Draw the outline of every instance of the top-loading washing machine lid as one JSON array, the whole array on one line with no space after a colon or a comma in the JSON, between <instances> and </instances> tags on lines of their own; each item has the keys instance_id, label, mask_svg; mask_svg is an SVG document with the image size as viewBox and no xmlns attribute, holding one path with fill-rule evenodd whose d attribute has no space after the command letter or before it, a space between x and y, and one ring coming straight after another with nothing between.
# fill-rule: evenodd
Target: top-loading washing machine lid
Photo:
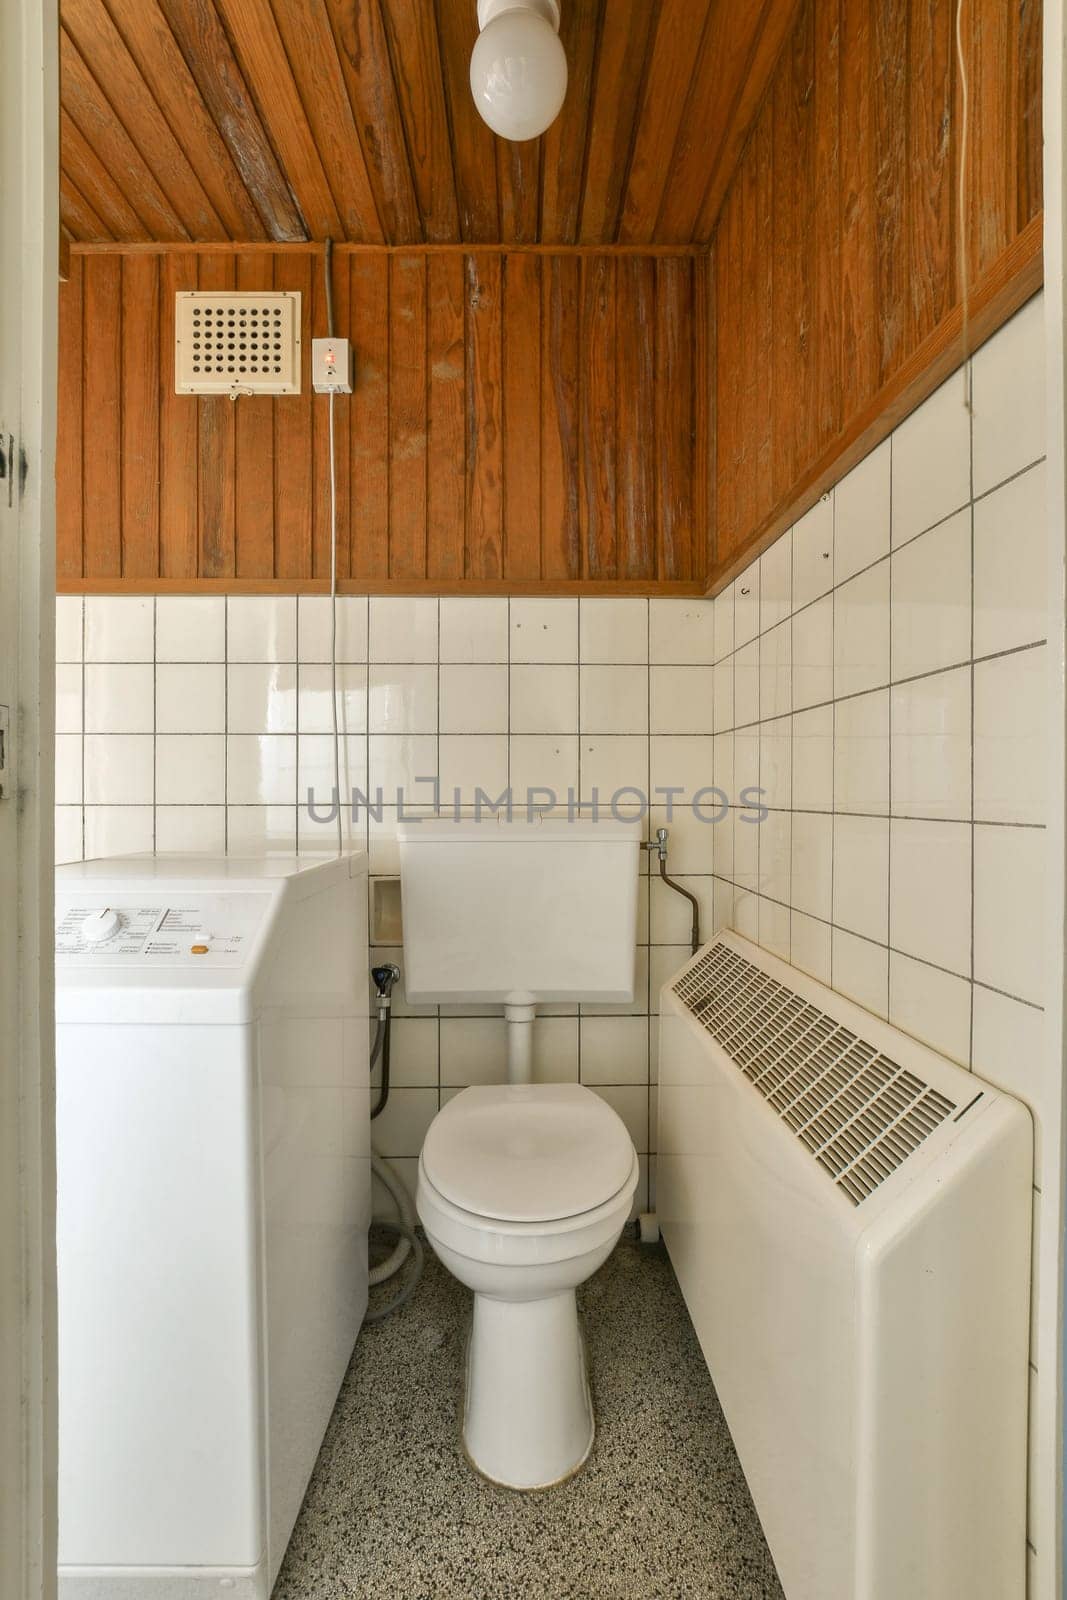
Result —
<instances>
[{"instance_id":1,"label":"top-loading washing machine lid","mask_svg":"<svg viewBox=\"0 0 1067 1600\"><path fill-rule=\"evenodd\" d=\"M512 1085L469 1088L447 1104L431 1124L421 1155L427 1178L443 1197L465 1210L487 1218L516 1222L549 1222L580 1215L606 1203L624 1187L633 1171L634 1147L623 1122L605 1102L583 1086L573 1085Z\"/></svg>"}]
</instances>

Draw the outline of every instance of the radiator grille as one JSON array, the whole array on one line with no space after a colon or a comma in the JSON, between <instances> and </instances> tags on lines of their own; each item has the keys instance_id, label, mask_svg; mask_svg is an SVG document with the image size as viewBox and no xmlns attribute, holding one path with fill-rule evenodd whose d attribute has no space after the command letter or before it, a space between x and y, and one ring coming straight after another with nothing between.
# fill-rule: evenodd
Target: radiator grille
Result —
<instances>
[{"instance_id":1,"label":"radiator grille","mask_svg":"<svg viewBox=\"0 0 1067 1600\"><path fill-rule=\"evenodd\" d=\"M957 1104L725 944L718 944L674 984L674 991L855 1206L860 1204L882 1184L956 1108Z\"/></svg>"}]
</instances>

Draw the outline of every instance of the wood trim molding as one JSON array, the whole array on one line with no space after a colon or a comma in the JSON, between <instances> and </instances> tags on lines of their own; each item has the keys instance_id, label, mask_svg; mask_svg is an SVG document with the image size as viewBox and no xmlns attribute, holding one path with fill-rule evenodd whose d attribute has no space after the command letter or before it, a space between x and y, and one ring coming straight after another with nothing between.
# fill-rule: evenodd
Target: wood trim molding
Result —
<instances>
[{"instance_id":1,"label":"wood trim molding","mask_svg":"<svg viewBox=\"0 0 1067 1600\"><path fill-rule=\"evenodd\" d=\"M690 258L707 256L708 246L698 244L660 245L599 244L510 244L505 242L477 243L357 244L339 241L332 244L334 258L353 255L450 256L530 254L538 256L590 257L595 256L653 258ZM205 243L177 242L83 242L71 241L70 255L115 255L126 257L133 255L264 255L324 254L324 242L306 241L291 243L258 242L246 243L225 241Z\"/></svg>"}]
</instances>

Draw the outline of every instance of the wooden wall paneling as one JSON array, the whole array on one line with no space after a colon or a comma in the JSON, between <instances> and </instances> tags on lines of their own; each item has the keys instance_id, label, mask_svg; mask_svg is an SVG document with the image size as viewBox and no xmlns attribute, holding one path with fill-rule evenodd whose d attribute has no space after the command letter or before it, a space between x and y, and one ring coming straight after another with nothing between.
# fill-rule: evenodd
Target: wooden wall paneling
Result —
<instances>
[{"instance_id":1,"label":"wooden wall paneling","mask_svg":"<svg viewBox=\"0 0 1067 1600\"><path fill-rule=\"evenodd\" d=\"M426 577L427 567L427 356L426 255L393 255L390 260L389 509L389 577L405 579Z\"/></svg>"},{"instance_id":2,"label":"wooden wall paneling","mask_svg":"<svg viewBox=\"0 0 1067 1600\"><path fill-rule=\"evenodd\" d=\"M1018 142L1016 154L1017 194L1014 231L1021 229L1041 209L1043 201L1042 78L1042 0L1018 0L1017 69L1016 73Z\"/></svg>"},{"instance_id":3,"label":"wooden wall paneling","mask_svg":"<svg viewBox=\"0 0 1067 1600\"><path fill-rule=\"evenodd\" d=\"M915 178L908 170L907 85L907 42L909 5L879 5L874 11L872 47L873 61L872 134L875 148L874 199L877 220L876 253L877 314L880 334L879 381L884 384L895 373L907 350L908 247L908 192Z\"/></svg>"},{"instance_id":4,"label":"wooden wall paneling","mask_svg":"<svg viewBox=\"0 0 1067 1600\"><path fill-rule=\"evenodd\" d=\"M774 480L773 500L776 504L795 476L797 456L794 412L799 402L796 351L797 300L795 273L778 269L774 272L773 299L774 359L771 377ZM773 91L773 157L775 177L775 222L774 261L791 262L801 247L797 225L798 194L794 167L796 161L792 72L784 67L776 76ZM726 321L730 318L733 293L729 278L720 275L718 305L721 341L727 337ZM720 495L735 493L722 481L729 472L730 455L719 446ZM741 538L743 529L735 514L730 549ZM731 190L723 216L736 210L737 194Z\"/></svg>"},{"instance_id":5,"label":"wooden wall paneling","mask_svg":"<svg viewBox=\"0 0 1067 1600\"><path fill-rule=\"evenodd\" d=\"M604 0L569 0L562 10L560 36L568 59L568 91L559 117L542 138L543 151L540 237L546 242L572 244L577 241L596 56Z\"/></svg>"},{"instance_id":6,"label":"wooden wall paneling","mask_svg":"<svg viewBox=\"0 0 1067 1600\"><path fill-rule=\"evenodd\" d=\"M122 262L120 257L101 257L85 262L83 286L84 333L83 349L84 373L82 412L88 442L83 455L83 550L86 575L117 580L122 576L121 516L122 512Z\"/></svg>"},{"instance_id":7,"label":"wooden wall paneling","mask_svg":"<svg viewBox=\"0 0 1067 1600\"><path fill-rule=\"evenodd\" d=\"M62 355L58 368L56 464L56 561L57 579L60 584L81 579L83 572L83 521L82 462L84 422L83 415L83 284L86 258L75 255L71 260L69 278L60 287L58 303L58 342Z\"/></svg>"},{"instance_id":8,"label":"wooden wall paneling","mask_svg":"<svg viewBox=\"0 0 1067 1600\"><path fill-rule=\"evenodd\" d=\"M160 547L159 467L160 313L159 257L151 255L132 255L122 259L122 467L121 472L122 576L132 579L152 579L159 575Z\"/></svg>"},{"instance_id":9,"label":"wooden wall paneling","mask_svg":"<svg viewBox=\"0 0 1067 1600\"><path fill-rule=\"evenodd\" d=\"M427 264L428 367L427 570L445 582L461 582L465 572L466 439L465 262L457 255L430 255Z\"/></svg>"},{"instance_id":10,"label":"wooden wall paneling","mask_svg":"<svg viewBox=\"0 0 1067 1600\"><path fill-rule=\"evenodd\" d=\"M239 578L266 578L275 575L275 402L268 396L247 396L237 401L234 410L235 440L235 572ZM274 288L274 258L267 253L237 255L235 286L238 292L271 292Z\"/></svg>"},{"instance_id":11,"label":"wooden wall paneling","mask_svg":"<svg viewBox=\"0 0 1067 1600\"><path fill-rule=\"evenodd\" d=\"M503 442L501 425L502 407L502 261L499 255L473 254L466 258L467 290L466 294L467 538L467 575L476 579L500 579L503 575Z\"/></svg>"},{"instance_id":12,"label":"wooden wall paneling","mask_svg":"<svg viewBox=\"0 0 1067 1600\"><path fill-rule=\"evenodd\" d=\"M350 258L350 324L354 364L354 384L350 412L350 483L351 577L362 581L385 580L389 573L389 257L357 253Z\"/></svg>"},{"instance_id":13,"label":"wooden wall paneling","mask_svg":"<svg viewBox=\"0 0 1067 1600\"><path fill-rule=\"evenodd\" d=\"M213 0L230 38L247 86L258 105L270 108L269 124L280 163L298 200L313 238L344 238L344 231L315 140L269 0Z\"/></svg>"},{"instance_id":14,"label":"wooden wall paneling","mask_svg":"<svg viewBox=\"0 0 1067 1600\"><path fill-rule=\"evenodd\" d=\"M731 0L714 0L693 69L686 114L682 119L656 229L656 238L666 242L693 238L699 223L718 148L728 133L737 87L748 68L761 23L763 5L738 6Z\"/></svg>"},{"instance_id":15,"label":"wooden wall paneling","mask_svg":"<svg viewBox=\"0 0 1067 1600\"><path fill-rule=\"evenodd\" d=\"M694 355L691 335L694 317L692 264L667 257L656 263L658 324L656 335L656 428L659 576L672 581L691 579L694 575L693 432L694 410ZM704 564L697 562L698 576Z\"/></svg>"},{"instance_id":16,"label":"wooden wall paneling","mask_svg":"<svg viewBox=\"0 0 1067 1600\"><path fill-rule=\"evenodd\" d=\"M313 450L312 527L312 572L315 577L329 581L331 566L330 463L331 408L330 396L311 394ZM337 570L339 578L350 570L350 496L349 492L351 396L339 394L333 397L334 465L337 517ZM335 334L347 335L350 326L349 303L349 272L347 264L334 259L332 274ZM310 331L312 337L326 337L329 331L324 274L320 256L312 271Z\"/></svg>"},{"instance_id":17,"label":"wooden wall paneling","mask_svg":"<svg viewBox=\"0 0 1067 1600\"><path fill-rule=\"evenodd\" d=\"M655 578L657 538L656 451L649 449L649 440L656 440L656 268L653 260L642 257L621 258L617 266L616 370L617 382L617 496L618 572L621 579Z\"/></svg>"},{"instance_id":18,"label":"wooden wall paneling","mask_svg":"<svg viewBox=\"0 0 1067 1600\"><path fill-rule=\"evenodd\" d=\"M963 101L954 58L954 8L937 0L907 0L871 8L855 0L805 0L752 139L727 195L716 233L717 469L716 589L762 549L944 379L967 348L973 349L1032 293L1041 280L1041 221L1034 184L1034 22L1027 0L968 0L962 15L970 88L968 210L965 226L971 292L966 326L959 300L956 201ZM747 213L753 151L758 164L763 121L773 120L771 181L774 213L773 351L761 340L762 316L753 312ZM757 466L756 492L737 463L752 421L751 400L735 416L736 388L729 375L738 363L754 373L772 414L774 487L768 503ZM741 268L727 267L736 257L739 216L743 243Z\"/></svg>"},{"instance_id":19,"label":"wooden wall paneling","mask_svg":"<svg viewBox=\"0 0 1067 1600\"><path fill-rule=\"evenodd\" d=\"M110 106L65 29L60 29L60 70L64 105L85 139L108 171L139 218L148 238L163 241L179 241L189 238L188 231L121 123L116 119Z\"/></svg>"},{"instance_id":20,"label":"wooden wall paneling","mask_svg":"<svg viewBox=\"0 0 1067 1600\"><path fill-rule=\"evenodd\" d=\"M287 0L273 10L317 153L339 213L344 239L381 243L385 237L378 214L363 151L344 80L327 11L322 0Z\"/></svg>"},{"instance_id":21,"label":"wooden wall paneling","mask_svg":"<svg viewBox=\"0 0 1067 1600\"><path fill-rule=\"evenodd\" d=\"M366 0L355 6L348 0L326 0L339 58L375 197L375 205L387 238L394 242L415 242L423 237L418 201L408 159L397 85L392 73L381 71L381 63L390 61L388 40L380 0ZM443 93L440 97L441 119L428 143L435 149L442 143L447 150L447 124L443 122ZM432 190L426 197L428 206L427 238L438 236L432 231L439 201ZM455 217L454 193L448 185L452 200L451 217ZM402 16L410 16L410 8L404 7Z\"/></svg>"},{"instance_id":22,"label":"wooden wall paneling","mask_svg":"<svg viewBox=\"0 0 1067 1600\"><path fill-rule=\"evenodd\" d=\"M161 534L160 575L167 580L194 579L199 573L199 403L196 397L175 394L174 339L175 295L198 288L198 257L191 253L164 252L160 262L160 514Z\"/></svg>"},{"instance_id":23,"label":"wooden wall paneling","mask_svg":"<svg viewBox=\"0 0 1067 1600\"><path fill-rule=\"evenodd\" d=\"M794 34L793 71L793 113L792 132L794 155L796 261L792 268L795 280L796 356L798 388L794 430L797 459L809 460L817 434L816 420L818 371L816 282L823 246L817 232L816 193L816 163L817 157L815 79L815 12L817 0L803 0Z\"/></svg>"},{"instance_id":24,"label":"wooden wall paneling","mask_svg":"<svg viewBox=\"0 0 1067 1600\"><path fill-rule=\"evenodd\" d=\"M198 526L199 540L198 575L210 578L235 576L235 404L227 395L198 396ZM233 291L235 283L235 257L222 255L200 256L198 266L198 288L202 291Z\"/></svg>"},{"instance_id":25,"label":"wooden wall paneling","mask_svg":"<svg viewBox=\"0 0 1067 1600\"><path fill-rule=\"evenodd\" d=\"M814 0L814 213L813 230L814 300L812 326L812 351L814 400L812 417L815 448L821 452L838 434L841 426L840 313L841 277L840 151L841 37L840 15L842 0ZM773 508L773 498L769 496L759 504L761 518Z\"/></svg>"},{"instance_id":26,"label":"wooden wall paneling","mask_svg":"<svg viewBox=\"0 0 1067 1600\"><path fill-rule=\"evenodd\" d=\"M513 580L540 578L542 530L541 523L541 289L542 261L535 255L516 253L504 257L503 302L503 389L504 577Z\"/></svg>"},{"instance_id":27,"label":"wooden wall paneling","mask_svg":"<svg viewBox=\"0 0 1067 1600\"><path fill-rule=\"evenodd\" d=\"M715 406L716 446L718 477L715 542L717 562L724 560L734 547L739 534L737 507L737 385L740 369L740 340L733 295L739 258L738 191L733 190L728 197L722 213L715 246L715 290L717 307L730 307L730 315L718 315L716 330ZM787 200L784 195L777 219L780 228ZM775 302L775 330L780 334L779 305ZM776 238L776 249L782 247Z\"/></svg>"},{"instance_id":28,"label":"wooden wall paneling","mask_svg":"<svg viewBox=\"0 0 1067 1600\"><path fill-rule=\"evenodd\" d=\"M798 0L770 0L759 15L759 25L746 63L738 79L733 99L719 93L729 106L728 118L716 146L699 213L692 236L705 243L710 241L723 199L737 165L795 21ZM738 7L727 5L727 11L735 28L738 21ZM757 7L752 7L753 16L757 16Z\"/></svg>"},{"instance_id":29,"label":"wooden wall paneling","mask_svg":"<svg viewBox=\"0 0 1067 1600\"><path fill-rule=\"evenodd\" d=\"M623 243L647 243L652 240L672 168L666 154L674 150L682 120L690 108L688 97L681 87L689 82L700 47L712 0L663 0L653 39L622 208L619 237Z\"/></svg>"},{"instance_id":30,"label":"wooden wall paneling","mask_svg":"<svg viewBox=\"0 0 1067 1600\"><path fill-rule=\"evenodd\" d=\"M574 580L581 576L579 433L579 393L580 289L578 257L553 256L544 261L542 277L542 333L541 438L542 460L541 517L543 543L542 564L543 577L550 580Z\"/></svg>"},{"instance_id":31,"label":"wooden wall paneling","mask_svg":"<svg viewBox=\"0 0 1067 1600\"><path fill-rule=\"evenodd\" d=\"M585 167L585 178L578 237L583 244L604 244L616 239L653 25L659 11L644 0L610 0L598 46Z\"/></svg>"},{"instance_id":32,"label":"wooden wall paneling","mask_svg":"<svg viewBox=\"0 0 1067 1600\"><path fill-rule=\"evenodd\" d=\"M694 574L703 583L716 562L715 533L717 513L716 432L715 420L717 351L716 346L716 257L714 248L694 263L695 341L694 408L694 501L695 507L694 530L699 543L694 542Z\"/></svg>"},{"instance_id":33,"label":"wooden wall paneling","mask_svg":"<svg viewBox=\"0 0 1067 1600\"><path fill-rule=\"evenodd\" d=\"M616 261L605 255L583 256L581 264L581 347L583 364L580 396L582 575L593 579L614 578L617 565L616 522L616 378L615 367L616 309Z\"/></svg>"},{"instance_id":34,"label":"wooden wall paneling","mask_svg":"<svg viewBox=\"0 0 1067 1600\"><path fill-rule=\"evenodd\" d=\"M1015 58L1014 44L1017 39L1018 5L1001 0L964 0L964 52L970 96L969 133L969 257L971 274L977 276L1003 253L1014 230L1015 207L1006 203L1015 194L1016 180L1015 98L1008 68Z\"/></svg>"},{"instance_id":35,"label":"wooden wall paneling","mask_svg":"<svg viewBox=\"0 0 1067 1600\"><path fill-rule=\"evenodd\" d=\"M873 184L872 90L874 36L870 9L846 2L842 6L841 60L846 64L841 76L839 170L841 186L841 375L843 419L857 414L867 403L878 387L879 353L875 264L876 250L876 223ZM776 501L784 488L780 479ZM785 168L777 169L785 179Z\"/></svg>"},{"instance_id":36,"label":"wooden wall paneling","mask_svg":"<svg viewBox=\"0 0 1067 1600\"><path fill-rule=\"evenodd\" d=\"M757 501L756 459L758 450L757 437L760 426L760 406L758 360L758 284L762 253L758 240L757 187L757 152L754 140L748 147L739 173L738 189L740 205L740 270L741 274L739 326L741 337L741 362L737 377L739 396L738 486L739 514L743 525L750 525L756 515Z\"/></svg>"},{"instance_id":37,"label":"wooden wall paneling","mask_svg":"<svg viewBox=\"0 0 1067 1600\"><path fill-rule=\"evenodd\" d=\"M455 177L460 238L466 242L492 242L501 239L496 178L495 137L481 118L471 97L469 77L470 56L478 34L476 10L467 0L434 0Z\"/></svg>"},{"instance_id":38,"label":"wooden wall paneling","mask_svg":"<svg viewBox=\"0 0 1067 1600\"><path fill-rule=\"evenodd\" d=\"M313 393L310 382L310 337L313 275L321 273L321 254L285 254L275 258L274 289L300 291L302 314L302 393L279 396L274 399L275 573L280 578L296 579L311 573L313 564L312 501L314 480L312 414Z\"/></svg>"},{"instance_id":39,"label":"wooden wall paneling","mask_svg":"<svg viewBox=\"0 0 1067 1600\"><path fill-rule=\"evenodd\" d=\"M232 157L205 104L199 87L156 0L108 0L109 12L146 85L171 129L180 131L183 151L229 237L260 241L266 237L263 222L243 182Z\"/></svg>"},{"instance_id":40,"label":"wooden wall paneling","mask_svg":"<svg viewBox=\"0 0 1067 1600\"><path fill-rule=\"evenodd\" d=\"M223 240L228 234L219 216L123 40L102 0L64 0L64 27L73 38L83 59L91 59L98 86L112 107L121 108L122 124L139 151L151 154L152 172L190 237L207 240ZM190 128L183 127L183 142L189 138Z\"/></svg>"},{"instance_id":41,"label":"wooden wall paneling","mask_svg":"<svg viewBox=\"0 0 1067 1600\"><path fill-rule=\"evenodd\" d=\"M924 173L922 185L913 185L908 211L908 347L913 348L933 331L955 299L957 289L955 215L959 174L950 139L954 119L955 47L953 10L939 0L913 0L909 15L908 52L907 162L911 171Z\"/></svg>"},{"instance_id":42,"label":"wooden wall paneling","mask_svg":"<svg viewBox=\"0 0 1067 1600\"><path fill-rule=\"evenodd\" d=\"M105 233L119 242L138 239L143 231L140 220L109 172L66 111L60 108L60 135L64 173L69 176L80 197L91 193L100 226Z\"/></svg>"},{"instance_id":43,"label":"wooden wall paneling","mask_svg":"<svg viewBox=\"0 0 1067 1600\"><path fill-rule=\"evenodd\" d=\"M753 266L753 289L755 297L755 356L753 469L757 515L762 517L772 508L774 484L772 379L774 355L774 306L773 302L775 195L773 160L773 99L765 103L753 134L752 148L755 171L755 258ZM835 340L834 331L824 327L823 331ZM820 349L820 361L826 363L826 354Z\"/></svg>"},{"instance_id":44,"label":"wooden wall paneling","mask_svg":"<svg viewBox=\"0 0 1067 1600\"><path fill-rule=\"evenodd\" d=\"M208 113L222 133L227 149L270 238L276 241L296 241L308 238L307 226L282 171L213 0L157 0L194 78ZM144 0L128 0L131 5L149 9Z\"/></svg>"}]
</instances>

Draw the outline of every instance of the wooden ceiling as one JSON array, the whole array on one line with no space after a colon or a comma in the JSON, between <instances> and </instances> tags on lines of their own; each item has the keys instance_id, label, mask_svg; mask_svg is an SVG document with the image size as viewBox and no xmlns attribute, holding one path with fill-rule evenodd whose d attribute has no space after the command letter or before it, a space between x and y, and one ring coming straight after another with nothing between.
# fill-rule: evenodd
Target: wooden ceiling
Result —
<instances>
[{"instance_id":1,"label":"wooden ceiling","mask_svg":"<svg viewBox=\"0 0 1067 1600\"><path fill-rule=\"evenodd\" d=\"M63 223L72 240L88 242L290 242L325 239L372 244L704 245L709 241L732 173L797 10L797 0L563 0L562 32L571 81L562 116L541 140L517 146L495 138L477 115L468 88L468 62L476 34L476 0L61 0L61 203Z\"/></svg>"}]
</instances>

